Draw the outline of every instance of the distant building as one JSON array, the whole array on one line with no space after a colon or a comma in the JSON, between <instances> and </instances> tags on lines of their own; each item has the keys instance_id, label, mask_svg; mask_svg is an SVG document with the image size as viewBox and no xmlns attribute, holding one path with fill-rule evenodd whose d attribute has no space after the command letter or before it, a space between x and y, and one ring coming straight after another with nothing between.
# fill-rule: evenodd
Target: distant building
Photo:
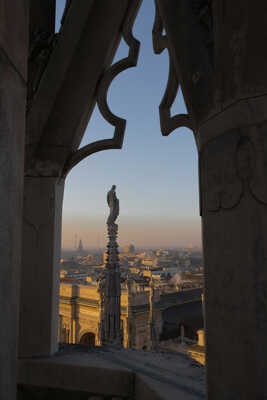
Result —
<instances>
[{"instance_id":1,"label":"distant building","mask_svg":"<svg viewBox=\"0 0 267 400\"><path fill-rule=\"evenodd\" d=\"M86 284L75 284L71 282L62 282L60 286L60 297L59 326L58 336L60 342L86 344L90 346L101 345L101 311L103 306L102 301L103 301L98 284L89 278ZM149 299L150 294L149 290L144 290L133 282L129 285L125 283L122 287L121 296L121 329L123 333L123 345L125 348L152 349L152 342L150 324L150 315L152 311ZM156 305L153 314L156 337L159 338L161 327L161 312L159 300L160 299L158 291L154 293Z\"/></svg>"},{"instance_id":2,"label":"distant building","mask_svg":"<svg viewBox=\"0 0 267 400\"><path fill-rule=\"evenodd\" d=\"M78 249L77 247L76 255L80 256L84 256L85 254L84 247L83 249L82 239L80 239L79 242Z\"/></svg>"},{"instance_id":3,"label":"distant building","mask_svg":"<svg viewBox=\"0 0 267 400\"><path fill-rule=\"evenodd\" d=\"M190 346L187 349L188 354L193 358L200 363L200 364L205 365L206 361L205 339L205 333L204 329L201 329L197 331L198 337L198 343Z\"/></svg>"},{"instance_id":4,"label":"distant building","mask_svg":"<svg viewBox=\"0 0 267 400\"><path fill-rule=\"evenodd\" d=\"M124 253L134 253L135 251L135 246L132 244L128 244L130 245L126 245L123 250L124 250Z\"/></svg>"}]
</instances>

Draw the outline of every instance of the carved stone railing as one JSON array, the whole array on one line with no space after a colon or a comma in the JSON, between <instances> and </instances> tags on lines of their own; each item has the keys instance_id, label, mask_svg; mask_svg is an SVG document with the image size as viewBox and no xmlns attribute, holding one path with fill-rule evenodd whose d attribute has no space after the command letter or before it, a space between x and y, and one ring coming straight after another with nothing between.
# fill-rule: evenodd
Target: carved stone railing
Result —
<instances>
[{"instance_id":1,"label":"carved stone railing","mask_svg":"<svg viewBox=\"0 0 267 400\"><path fill-rule=\"evenodd\" d=\"M122 72L137 65L139 53L140 43L133 35L132 31L136 16L142 0L132 0L130 3L126 19L123 25L122 36L125 42L129 46L128 56L117 62L108 68L101 79L97 92L97 102L100 112L104 119L114 127L114 136L110 139L104 139L90 143L71 154L64 167L63 174L64 176L76 165L84 159L93 154L100 151L112 149L120 149L122 148L126 125L126 120L114 114L110 109L107 98L109 89L114 79Z\"/></svg>"}]
</instances>

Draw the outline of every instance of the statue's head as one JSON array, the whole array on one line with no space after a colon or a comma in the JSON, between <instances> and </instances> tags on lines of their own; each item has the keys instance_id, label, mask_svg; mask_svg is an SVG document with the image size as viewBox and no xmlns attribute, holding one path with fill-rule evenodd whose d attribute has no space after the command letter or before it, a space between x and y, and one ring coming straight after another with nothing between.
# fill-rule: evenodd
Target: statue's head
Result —
<instances>
[{"instance_id":1,"label":"statue's head","mask_svg":"<svg viewBox=\"0 0 267 400\"><path fill-rule=\"evenodd\" d=\"M111 190L115 191L116 187L116 185L112 185L112 189Z\"/></svg>"}]
</instances>

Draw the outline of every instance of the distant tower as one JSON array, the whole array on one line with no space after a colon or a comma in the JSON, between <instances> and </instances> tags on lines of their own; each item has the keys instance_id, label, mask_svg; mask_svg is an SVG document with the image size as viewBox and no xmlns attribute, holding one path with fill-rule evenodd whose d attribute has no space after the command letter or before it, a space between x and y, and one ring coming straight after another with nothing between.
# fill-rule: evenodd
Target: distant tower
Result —
<instances>
[{"instance_id":1,"label":"distant tower","mask_svg":"<svg viewBox=\"0 0 267 400\"><path fill-rule=\"evenodd\" d=\"M83 246L81 238L79 241L78 250L79 252L83 252Z\"/></svg>"},{"instance_id":2,"label":"distant tower","mask_svg":"<svg viewBox=\"0 0 267 400\"><path fill-rule=\"evenodd\" d=\"M81 238L79 241L79 244L77 250L77 255L82 255L84 254L84 250Z\"/></svg>"},{"instance_id":3,"label":"distant tower","mask_svg":"<svg viewBox=\"0 0 267 400\"><path fill-rule=\"evenodd\" d=\"M135 251L135 246L132 244L128 244L130 245L126 245L124 248L124 252L127 253L134 253Z\"/></svg>"}]
</instances>

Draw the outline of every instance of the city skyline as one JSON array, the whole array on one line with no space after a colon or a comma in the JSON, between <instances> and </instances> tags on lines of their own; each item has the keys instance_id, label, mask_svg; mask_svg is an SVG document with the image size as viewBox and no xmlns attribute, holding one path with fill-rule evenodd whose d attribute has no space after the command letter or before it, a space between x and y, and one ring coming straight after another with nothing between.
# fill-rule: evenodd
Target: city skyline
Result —
<instances>
[{"instance_id":1,"label":"city skyline","mask_svg":"<svg viewBox=\"0 0 267 400\"><path fill-rule=\"evenodd\" d=\"M160 221L152 220L138 221L130 217L121 222L119 219L119 232L118 241L120 248L128 244L133 244L137 247L142 248L177 247L187 246L191 244L198 247L202 247L201 240L201 227L197 219L191 218L172 220L168 220L168 226L161 225ZM68 237L66 234L62 242L62 249L72 249L76 248L80 238L85 249L98 248L106 248L107 240L106 222L105 218L101 219L89 217L73 221L65 220L65 228L69 233ZM143 229L138 228L143 224Z\"/></svg>"},{"instance_id":2,"label":"city skyline","mask_svg":"<svg viewBox=\"0 0 267 400\"><path fill-rule=\"evenodd\" d=\"M134 27L134 34L141 42L140 57L137 67L124 72L112 83L108 97L112 111L127 120L127 124L123 149L102 152L95 154L76 166L67 178L64 198L62 244L65 249L71 247L75 233L84 238L84 246L95 247L99 241L104 248L106 241L106 219L107 213L106 194L112 185L116 184L121 207L119 222L119 241L121 246L130 242L143 246L167 246L192 244L201 246L201 232L198 199L198 169L197 152L192 132L184 128L177 130L167 138L161 136L158 112L158 106L164 93L168 78L169 62L166 50L159 56L153 54L151 30L153 26L154 5L152 0L146 0L141 8ZM114 128L107 124L96 109L93 114L89 126L86 131L81 146L98 139L112 137ZM174 113L183 113L186 109L180 92L173 107ZM122 59L127 53L128 47L122 42L114 60ZM64 0L59 0L57 4L57 27L64 5Z\"/></svg>"}]
</instances>

